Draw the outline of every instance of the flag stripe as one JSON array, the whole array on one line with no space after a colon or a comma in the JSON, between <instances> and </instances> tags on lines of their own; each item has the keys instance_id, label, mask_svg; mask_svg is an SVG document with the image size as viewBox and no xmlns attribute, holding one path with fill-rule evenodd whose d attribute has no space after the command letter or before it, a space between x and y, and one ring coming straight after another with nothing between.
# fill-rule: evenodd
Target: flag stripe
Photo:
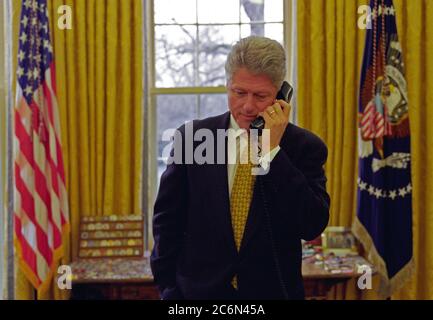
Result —
<instances>
[{"instance_id":1,"label":"flag stripe","mask_svg":"<svg viewBox=\"0 0 433 320\"><path fill-rule=\"evenodd\" d=\"M15 212L14 221L16 238L18 239L22 253L23 256L26 257L26 262L32 270L36 270L36 256L33 250L30 246L27 241L23 236L21 232L22 229L21 220L18 215Z\"/></svg>"},{"instance_id":2,"label":"flag stripe","mask_svg":"<svg viewBox=\"0 0 433 320\"><path fill-rule=\"evenodd\" d=\"M32 195L27 188L23 182L21 178L20 172L18 166L16 166L15 175L15 181L17 189L21 195L22 205L23 210L32 223L36 229L36 240L37 248L44 256L49 265L51 261L52 254L49 253L48 242L47 236L36 221L34 203Z\"/></svg>"}]
</instances>

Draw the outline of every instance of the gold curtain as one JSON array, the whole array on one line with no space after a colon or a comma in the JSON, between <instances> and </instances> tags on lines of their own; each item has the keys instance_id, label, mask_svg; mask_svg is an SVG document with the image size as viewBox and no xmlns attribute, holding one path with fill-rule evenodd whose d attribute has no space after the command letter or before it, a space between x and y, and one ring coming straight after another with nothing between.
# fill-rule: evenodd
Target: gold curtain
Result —
<instances>
[{"instance_id":1,"label":"gold curtain","mask_svg":"<svg viewBox=\"0 0 433 320\"><path fill-rule=\"evenodd\" d=\"M357 12L358 6L369 3L369 0L297 0L298 44L298 117L300 125L317 133L325 140L329 149L329 155L326 171L328 178L328 190L331 196L331 214L330 225L351 226L356 210L357 148L357 100L361 65L365 39L365 32L357 27L358 16ZM408 88L411 131L413 203L413 241L416 273L403 289L396 293L392 298L409 299L433 299L433 236L433 202L429 194L433 194L433 151L426 147L433 144L433 96L429 93L433 87L433 21L427 18L433 16L433 1L425 0L394 0L396 11L398 33L403 50ZM375 292L366 292L364 298L376 298Z\"/></svg>"},{"instance_id":2,"label":"gold curtain","mask_svg":"<svg viewBox=\"0 0 433 320\"><path fill-rule=\"evenodd\" d=\"M355 210L356 167L357 157L356 135L358 74L362 58L362 50L364 39L364 33L356 27L357 19L357 7L366 1L338 0L300 0L298 5L298 120L300 125L315 132L325 140L329 150L329 154L326 169L328 180L327 188L331 196L331 214L330 225L338 225L351 226L352 214Z\"/></svg>"},{"instance_id":3,"label":"gold curtain","mask_svg":"<svg viewBox=\"0 0 433 320\"><path fill-rule=\"evenodd\" d=\"M78 254L79 225L80 218L84 216L120 215L141 214L141 201L142 121L142 37L142 0L48 0L51 30L56 68L58 99L68 195L69 199L71 232L69 241L70 253L64 263L69 261ZM61 16L58 12L58 8L63 5L68 5L72 10L72 30L59 30L57 22ZM17 276L17 294L28 299L29 284ZM45 295L37 297L43 299L62 298L66 296L53 285L53 290ZM16 24L14 35L18 35L18 26L21 1L14 1L14 20Z\"/></svg>"}]
</instances>

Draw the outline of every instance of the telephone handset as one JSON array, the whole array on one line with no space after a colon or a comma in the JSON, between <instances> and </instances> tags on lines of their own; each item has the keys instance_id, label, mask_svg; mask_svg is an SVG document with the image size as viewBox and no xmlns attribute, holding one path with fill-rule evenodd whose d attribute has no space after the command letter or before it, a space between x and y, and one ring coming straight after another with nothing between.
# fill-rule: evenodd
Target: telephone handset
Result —
<instances>
[{"instance_id":1,"label":"telephone handset","mask_svg":"<svg viewBox=\"0 0 433 320\"><path fill-rule=\"evenodd\" d=\"M281 88L280 89L277 94L276 99L279 100L283 100L287 102L288 103L290 103L293 93L293 87L286 81L284 81ZM250 124L250 129L258 129L258 130L259 135L261 135L261 130L264 129L265 125L265 121L263 117L259 116Z\"/></svg>"}]
</instances>

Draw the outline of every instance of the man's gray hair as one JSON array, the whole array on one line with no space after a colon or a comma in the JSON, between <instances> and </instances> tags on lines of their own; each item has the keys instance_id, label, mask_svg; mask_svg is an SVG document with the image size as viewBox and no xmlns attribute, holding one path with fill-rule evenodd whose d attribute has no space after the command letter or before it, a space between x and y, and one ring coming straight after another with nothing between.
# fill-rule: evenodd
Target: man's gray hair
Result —
<instances>
[{"instance_id":1,"label":"man's gray hair","mask_svg":"<svg viewBox=\"0 0 433 320\"><path fill-rule=\"evenodd\" d=\"M271 80L276 88L280 88L285 77L286 73L286 57L284 49L280 43L274 40L265 37L255 36L249 36L238 41L232 48L229 54L225 65L226 77L227 81L231 80L234 74L238 69L243 67L253 74L266 74Z\"/></svg>"}]
</instances>

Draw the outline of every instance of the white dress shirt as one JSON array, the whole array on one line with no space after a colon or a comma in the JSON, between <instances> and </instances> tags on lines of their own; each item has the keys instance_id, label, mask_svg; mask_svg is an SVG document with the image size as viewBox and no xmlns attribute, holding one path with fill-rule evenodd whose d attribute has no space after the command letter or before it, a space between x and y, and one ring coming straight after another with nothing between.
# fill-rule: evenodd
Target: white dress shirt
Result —
<instances>
[{"instance_id":1,"label":"white dress shirt","mask_svg":"<svg viewBox=\"0 0 433 320\"><path fill-rule=\"evenodd\" d=\"M234 117L230 113L230 123L229 128L234 130L229 130L228 137L229 142L227 147L228 157L228 162L227 166L228 174L228 180L229 194L231 197L232 186L233 186L238 160L239 154L242 154L246 146L248 146L248 135L246 130L241 130ZM264 156L259 157L258 161L261 167L266 171L271 162L275 157L280 150L280 146L277 146ZM236 141L236 143L230 143L230 141ZM236 153L237 149L240 152Z\"/></svg>"}]
</instances>

